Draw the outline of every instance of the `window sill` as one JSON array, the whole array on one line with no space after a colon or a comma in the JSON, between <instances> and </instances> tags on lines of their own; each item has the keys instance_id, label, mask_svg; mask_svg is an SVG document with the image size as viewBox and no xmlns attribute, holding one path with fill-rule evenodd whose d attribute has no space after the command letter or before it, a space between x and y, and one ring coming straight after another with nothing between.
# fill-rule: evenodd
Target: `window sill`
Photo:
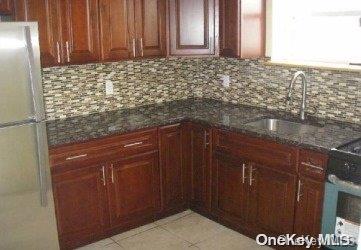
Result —
<instances>
[{"instance_id":1,"label":"window sill","mask_svg":"<svg viewBox=\"0 0 361 250\"><path fill-rule=\"evenodd\" d=\"M312 62L291 62L275 61L269 60L264 62L267 65L275 65L282 66L306 68L317 69L333 70L338 71L357 72L361 72L361 66L355 66L343 64L322 63Z\"/></svg>"}]
</instances>

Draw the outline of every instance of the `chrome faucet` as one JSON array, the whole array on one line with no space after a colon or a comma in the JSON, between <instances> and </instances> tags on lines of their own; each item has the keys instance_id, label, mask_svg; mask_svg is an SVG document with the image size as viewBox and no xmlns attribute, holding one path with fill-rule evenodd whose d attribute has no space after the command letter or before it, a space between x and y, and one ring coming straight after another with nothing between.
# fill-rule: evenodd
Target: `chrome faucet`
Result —
<instances>
[{"instance_id":1,"label":"chrome faucet","mask_svg":"<svg viewBox=\"0 0 361 250\"><path fill-rule=\"evenodd\" d=\"M287 104L288 102L288 105L291 100L292 93L294 84L298 77L301 77L302 79L302 101L300 109L300 118L302 121L305 120L306 101L307 95L307 81L306 74L302 71L297 71L294 75L290 83L288 92L286 100Z\"/></svg>"}]
</instances>

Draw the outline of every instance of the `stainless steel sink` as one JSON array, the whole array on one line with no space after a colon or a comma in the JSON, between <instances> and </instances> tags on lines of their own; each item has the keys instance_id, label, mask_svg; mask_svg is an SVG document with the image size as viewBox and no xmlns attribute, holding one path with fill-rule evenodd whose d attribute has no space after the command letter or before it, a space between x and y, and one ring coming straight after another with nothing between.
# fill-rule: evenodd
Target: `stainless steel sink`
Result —
<instances>
[{"instance_id":1,"label":"stainless steel sink","mask_svg":"<svg viewBox=\"0 0 361 250\"><path fill-rule=\"evenodd\" d=\"M302 134L306 133L315 132L320 129L320 127L307 124L300 123L284 120L276 119L272 119L266 118L268 119L263 119L252 122L247 123L246 125L256 128L260 129L265 130L282 133L291 134Z\"/></svg>"}]
</instances>

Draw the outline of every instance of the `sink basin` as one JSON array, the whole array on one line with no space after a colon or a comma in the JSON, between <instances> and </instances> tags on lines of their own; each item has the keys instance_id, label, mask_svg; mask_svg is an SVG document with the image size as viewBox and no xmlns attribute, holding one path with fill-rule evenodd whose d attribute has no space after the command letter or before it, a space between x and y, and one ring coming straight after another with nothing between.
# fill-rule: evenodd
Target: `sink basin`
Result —
<instances>
[{"instance_id":1,"label":"sink basin","mask_svg":"<svg viewBox=\"0 0 361 250\"><path fill-rule=\"evenodd\" d=\"M319 127L307 124L299 123L285 120L275 119L270 119L266 118L268 119L263 119L252 122L247 123L246 125L256 128L269 131L282 133L291 134L302 134L306 133L315 132L319 129L321 129Z\"/></svg>"}]
</instances>

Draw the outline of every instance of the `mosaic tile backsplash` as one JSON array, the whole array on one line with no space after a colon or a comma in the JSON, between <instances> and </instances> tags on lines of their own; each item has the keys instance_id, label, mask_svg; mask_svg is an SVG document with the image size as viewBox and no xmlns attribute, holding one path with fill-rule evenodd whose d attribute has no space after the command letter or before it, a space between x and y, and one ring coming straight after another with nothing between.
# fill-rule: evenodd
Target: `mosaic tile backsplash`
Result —
<instances>
[{"instance_id":1,"label":"mosaic tile backsplash","mask_svg":"<svg viewBox=\"0 0 361 250\"><path fill-rule=\"evenodd\" d=\"M98 64L79 65L47 68L43 69L44 95L48 121L56 119L124 108L134 107L149 104L198 97L203 97L227 102L238 103L295 113L299 110L301 95L301 84L295 85L293 102L286 106L285 99L289 82L292 76L299 68L293 68L285 66L268 65L258 60L241 60L229 58L209 58L168 58ZM321 117L361 124L361 73L331 70L306 69L309 81L307 110L310 114ZM230 88L224 89L220 84L220 75L228 75L232 78ZM114 95L106 96L105 91L105 83L108 79L114 83Z\"/></svg>"}]
</instances>

